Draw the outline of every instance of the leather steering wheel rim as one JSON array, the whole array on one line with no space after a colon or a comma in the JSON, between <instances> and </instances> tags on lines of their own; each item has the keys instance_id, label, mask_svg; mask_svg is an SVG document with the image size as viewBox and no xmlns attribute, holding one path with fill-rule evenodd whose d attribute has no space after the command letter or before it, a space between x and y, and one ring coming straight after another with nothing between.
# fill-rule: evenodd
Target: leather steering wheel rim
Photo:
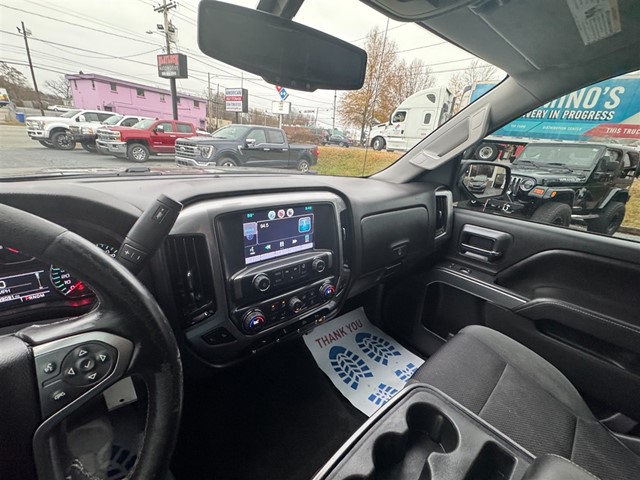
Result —
<instances>
[{"instance_id":1,"label":"leather steering wheel rim","mask_svg":"<svg viewBox=\"0 0 640 480\"><path fill-rule=\"evenodd\" d=\"M35 431L25 432L32 436L34 466L40 478L55 478L60 475L49 446L51 440L45 434L80 406L103 392L107 387L126 376L136 376L144 381L148 394L146 425L137 461L127 478L136 479L161 478L167 471L179 427L183 395L183 376L179 350L172 330L164 314L151 294L128 270L87 240L47 220L7 205L0 205L0 245L8 245L34 256L43 262L61 267L86 282L97 296L96 307L85 315L39 326L29 326L12 335L1 337L5 344L16 345L18 339L27 346L16 349L30 356L30 376L35 385L37 381L33 369L33 351L60 340L77 338L81 334L90 337L99 333L113 335L129 340L134 345L126 365L120 365L122 373L116 377L114 372L92 387L71 404L40 422ZM10 411L0 411L0 416L13 415ZM21 371L16 380L26 381ZM0 366L4 351L0 350ZM65 412L70 405L76 407ZM12 387L3 385L4 390Z\"/></svg>"}]
</instances>

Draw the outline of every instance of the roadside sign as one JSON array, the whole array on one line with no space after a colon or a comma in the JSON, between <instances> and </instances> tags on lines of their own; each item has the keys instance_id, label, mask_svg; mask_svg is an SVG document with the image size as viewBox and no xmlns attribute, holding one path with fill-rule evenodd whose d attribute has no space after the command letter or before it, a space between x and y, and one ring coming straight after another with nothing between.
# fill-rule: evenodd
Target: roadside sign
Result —
<instances>
[{"instance_id":1,"label":"roadside sign","mask_svg":"<svg viewBox=\"0 0 640 480\"><path fill-rule=\"evenodd\" d=\"M280 86L276 85L276 89L282 101L285 101L288 97L289 95L285 88Z\"/></svg>"},{"instance_id":2,"label":"roadside sign","mask_svg":"<svg viewBox=\"0 0 640 480\"><path fill-rule=\"evenodd\" d=\"M272 104L272 114L286 115L290 113L291 111L291 102L285 102L273 101Z\"/></svg>"},{"instance_id":3,"label":"roadside sign","mask_svg":"<svg viewBox=\"0 0 640 480\"><path fill-rule=\"evenodd\" d=\"M165 54L157 55L157 64L159 77L166 78L172 78L181 79L188 78L187 58L185 54Z\"/></svg>"},{"instance_id":4,"label":"roadside sign","mask_svg":"<svg viewBox=\"0 0 640 480\"><path fill-rule=\"evenodd\" d=\"M241 88L226 88L225 91L225 110L228 112L233 112L248 113L248 90Z\"/></svg>"}]
</instances>

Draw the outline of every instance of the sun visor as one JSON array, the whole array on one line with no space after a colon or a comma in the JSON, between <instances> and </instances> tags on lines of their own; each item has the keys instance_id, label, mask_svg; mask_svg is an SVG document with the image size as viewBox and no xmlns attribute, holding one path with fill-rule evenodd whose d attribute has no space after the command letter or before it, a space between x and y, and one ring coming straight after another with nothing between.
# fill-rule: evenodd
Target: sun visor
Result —
<instances>
[{"instance_id":1,"label":"sun visor","mask_svg":"<svg viewBox=\"0 0 640 480\"><path fill-rule=\"evenodd\" d=\"M469 8L528 61L538 69L543 69L583 64L591 59L607 55L628 46L632 39L638 42L640 29L640 14L636 0L592 0L587 2L580 0L519 0L495 1L491 0L477 3Z\"/></svg>"}]
</instances>

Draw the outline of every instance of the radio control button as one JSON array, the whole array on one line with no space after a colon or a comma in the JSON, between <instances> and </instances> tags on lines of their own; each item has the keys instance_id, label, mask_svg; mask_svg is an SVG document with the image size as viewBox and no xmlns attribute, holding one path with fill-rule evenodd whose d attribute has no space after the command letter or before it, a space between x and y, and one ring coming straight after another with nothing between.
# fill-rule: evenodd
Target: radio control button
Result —
<instances>
[{"instance_id":1,"label":"radio control button","mask_svg":"<svg viewBox=\"0 0 640 480\"><path fill-rule=\"evenodd\" d=\"M312 268L315 272L320 273L322 273L326 268L326 263L324 259L321 258L317 258L313 260L312 264Z\"/></svg>"},{"instance_id":2,"label":"radio control button","mask_svg":"<svg viewBox=\"0 0 640 480\"><path fill-rule=\"evenodd\" d=\"M253 285L256 290L260 292L265 292L269 289L271 285L271 281L269 277L265 274L257 274L253 280Z\"/></svg>"}]
</instances>

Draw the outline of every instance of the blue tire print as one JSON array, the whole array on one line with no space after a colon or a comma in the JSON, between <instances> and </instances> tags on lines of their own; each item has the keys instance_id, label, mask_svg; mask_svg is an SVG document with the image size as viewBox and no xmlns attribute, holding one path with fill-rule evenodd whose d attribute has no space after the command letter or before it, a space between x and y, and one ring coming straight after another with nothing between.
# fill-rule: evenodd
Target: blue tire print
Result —
<instances>
[{"instance_id":1,"label":"blue tire print","mask_svg":"<svg viewBox=\"0 0 640 480\"><path fill-rule=\"evenodd\" d=\"M395 356L400 356L401 354L389 341L367 332L361 332L356 335L356 342L365 354L378 363L386 366L390 357Z\"/></svg>"},{"instance_id":2,"label":"blue tire print","mask_svg":"<svg viewBox=\"0 0 640 480\"><path fill-rule=\"evenodd\" d=\"M349 385L352 389L357 390L360 381L365 378L373 377L373 374L365 362L356 354L341 346L333 346L329 352L329 357L331 365L345 384Z\"/></svg>"}]
</instances>

